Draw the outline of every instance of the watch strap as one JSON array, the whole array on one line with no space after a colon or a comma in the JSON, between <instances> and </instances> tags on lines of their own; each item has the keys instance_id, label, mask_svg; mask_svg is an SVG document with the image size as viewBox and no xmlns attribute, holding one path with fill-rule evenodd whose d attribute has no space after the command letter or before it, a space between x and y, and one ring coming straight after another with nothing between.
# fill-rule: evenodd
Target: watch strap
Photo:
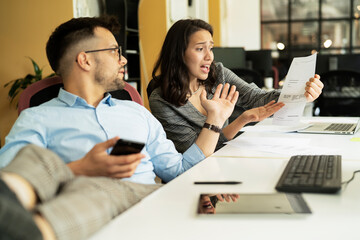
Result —
<instances>
[{"instance_id":1,"label":"watch strap","mask_svg":"<svg viewBox=\"0 0 360 240\"><path fill-rule=\"evenodd\" d=\"M203 128L205 128L213 131L219 133L221 132L221 128L217 126L209 124L210 123L204 123Z\"/></svg>"}]
</instances>

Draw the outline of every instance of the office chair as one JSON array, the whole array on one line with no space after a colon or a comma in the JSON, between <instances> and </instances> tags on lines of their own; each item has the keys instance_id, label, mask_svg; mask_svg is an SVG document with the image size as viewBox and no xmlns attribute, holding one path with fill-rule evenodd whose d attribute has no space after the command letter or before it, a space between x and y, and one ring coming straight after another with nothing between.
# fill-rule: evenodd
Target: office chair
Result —
<instances>
[{"instance_id":1,"label":"office chair","mask_svg":"<svg viewBox=\"0 0 360 240\"><path fill-rule=\"evenodd\" d=\"M358 72L347 70L335 70L321 74L321 80L324 84L324 87L322 93L316 101L314 109L320 110L319 115L322 116L353 116L360 117L360 108L358 107L360 103L360 72Z\"/></svg>"},{"instance_id":2,"label":"office chair","mask_svg":"<svg viewBox=\"0 0 360 240\"><path fill-rule=\"evenodd\" d=\"M156 87L156 84L154 79L151 79L148 84L146 89L148 98L148 100L152 92Z\"/></svg>"},{"instance_id":3,"label":"office chair","mask_svg":"<svg viewBox=\"0 0 360 240\"><path fill-rule=\"evenodd\" d=\"M273 66L272 67L273 77L274 81L273 84L273 88L278 89L279 87L279 71L277 67Z\"/></svg>"},{"instance_id":4,"label":"office chair","mask_svg":"<svg viewBox=\"0 0 360 240\"><path fill-rule=\"evenodd\" d=\"M264 87L264 82L263 78L260 73L254 70L249 69L237 68L235 68L229 69L236 74L236 75L244 80L249 83L254 83L260 88Z\"/></svg>"},{"instance_id":5,"label":"office chair","mask_svg":"<svg viewBox=\"0 0 360 240\"><path fill-rule=\"evenodd\" d=\"M124 89L120 90L117 90L109 92L114 98L122 100L131 100L138 103L138 104L143 105L143 101L138 91L131 85L125 81L125 85Z\"/></svg>"},{"instance_id":6,"label":"office chair","mask_svg":"<svg viewBox=\"0 0 360 240\"><path fill-rule=\"evenodd\" d=\"M54 76L52 77L46 78L36 82L32 84L22 91L19 98L18 109L18 114L20 114L22 110L23 110L29 107L36 106L37 106L45 102L50 100L55 97L57 97L59 90L63 85L61 78L58 76Z\"/></svg>"},{"instance_id":7,"label":"office chair","mask_svg":"<svg viewBox=\"0 0 360 240\"><path fill-rule=\"evenodd\" d=\"M59 90L63 86L62 79L58 76L55 76L43 79L34 83L29 86L20 94L18 108L18 115L23 110L29 107L37 106L54 98L58 96ZM123 100L131 100L143 105L142 99L140 95L135 88L130 85L129 83L125 82L125 86L123 90L116 90L109 93L115 98Z\"/></svg>"}]
</instances>

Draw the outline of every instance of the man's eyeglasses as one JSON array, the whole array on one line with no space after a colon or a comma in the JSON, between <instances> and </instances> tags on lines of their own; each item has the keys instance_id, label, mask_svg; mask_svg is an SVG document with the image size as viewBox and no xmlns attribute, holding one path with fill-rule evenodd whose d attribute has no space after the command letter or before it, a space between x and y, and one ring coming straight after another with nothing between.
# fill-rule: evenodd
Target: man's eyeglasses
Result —
<instances>
[{"instance_id":1,"label":"man's eyeglasses","mask_svg":"<svg viewBox=\"0 0 360 240\"><path fill-rule=\"evenodd\" d=\"M120 61L121 59L122 54L122 50L121 46L119 46L117 47L112 48L100 49L95 50L83 51L86 53L98 52L103 51L116 51L117 56L118 55Z\"/></svg>"}]
</instances>

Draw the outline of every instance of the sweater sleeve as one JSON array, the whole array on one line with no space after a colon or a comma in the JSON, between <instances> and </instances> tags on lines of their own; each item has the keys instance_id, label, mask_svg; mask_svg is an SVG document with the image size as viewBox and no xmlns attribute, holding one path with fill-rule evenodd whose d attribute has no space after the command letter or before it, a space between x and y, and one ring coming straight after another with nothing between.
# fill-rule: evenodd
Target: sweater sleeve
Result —
<instances>
[{"instance_id":1,"label":"sweater sleeve","mask_svg":"<svg viewBox=\"0 0 360 240\"><path fill-rule=\"evenodd\" d=\"M235 85L239 94L239 98L236 104L237 106L242 108L246 110L253 108L262 106L266 104L272 100L277 100L280 94L280 90L267 91L263 90L258 87L253 83L248 83L239 77L234 73L230 70L225 67L220 63L217 64L218 74L219 74L218 79L219 83L224 83L222 84L228 83L231 85Z\"/></svg>"},{"instance_id":2,"label":"sweater sleeve","mask_svg":"<svg viewBox=\"0 0 360 240\"><path fill-rule=\"evenodd\" d=\"M149 100L150 108L152 113L161 123L167 135L167 138L173 141L176 148L180 153L184 153L196 140L199 133L196 126L193 122L188 121L186 116L184 116L184 112L181 108L185 106L178 108L164 100L159 93L159 89L155 89L151 95ZM192 115L197 115L194 111Z\"/></svg>"}]
</instances>

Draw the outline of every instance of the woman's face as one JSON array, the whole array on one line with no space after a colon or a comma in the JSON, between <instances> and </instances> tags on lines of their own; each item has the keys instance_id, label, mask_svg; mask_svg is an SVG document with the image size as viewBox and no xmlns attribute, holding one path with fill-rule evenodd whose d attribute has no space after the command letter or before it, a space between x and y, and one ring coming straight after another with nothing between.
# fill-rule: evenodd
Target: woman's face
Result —
<instances>
[{"instance_id":1,"label":"woman's face","mask_svg":"<svg viewBox=\"0 0 360 240\"><path fill-rule=\"evenodd\" d=\"M210 214L214 214L216 213L216 209L215 208L212 204L209 196L205 195L201 195L200 202L198 207L198 211L199 213Z\"/></svg>"},{"instance_id":2,"label":"woman's face","mask_svg":"<svg viewBox=\"0 0 360 240\"><path fill-rule=\"evenodd\" d=\"M191 81L195 79L204 80L208 78L208 74L210 70L210 66L213 61L214 57L213 52L213 47L214 43L211 34L206 30L201 30L192 34L190 37L188 46L185 52L185 64L188 68L190 80Z\"/></svg>"}]
</instances>

